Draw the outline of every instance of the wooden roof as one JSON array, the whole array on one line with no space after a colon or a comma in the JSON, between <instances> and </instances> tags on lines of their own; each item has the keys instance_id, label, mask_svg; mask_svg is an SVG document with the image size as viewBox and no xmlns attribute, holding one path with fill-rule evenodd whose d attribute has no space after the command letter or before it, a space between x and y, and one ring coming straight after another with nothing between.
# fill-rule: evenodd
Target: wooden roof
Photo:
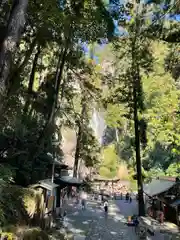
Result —
<instances>
[{"instance_id":1,"label":"wooden roof","mask_svg":"<svg viewBox=\"0 0 180 240\"><path fill-rule=\"evenodd\" d=\"M152 197L158 195L167 191L176 185L176 182L175 181L171 181L163 179L164 180L160 179L153 179L149 184L145 184L144 187L144 191L147 195Z\"/></svg>"},{"instance_id":2,"label":"wooden roof","mask_svg":"<svg viewBox=\"0 0 180 240\"><path fill-rule=\"evenodd\" d=\"M32 188L40 188L38 187L43 188L51 191L55 188L59 186L58 185L54 183L53 184L51 179L45 179L43 180L42 180L37 183L30 186Z\"/></svg>"},{"instance_id":3,"label":"wooden roof","mask_svg":"<svg viewBox=\"0 0 180 240\"><path fill-rule=\"evenodd\" d=\"M62 184L72 186L78 186L83 184L83 181L80 179L74 177L68 176L63 176L61 177L55 177L54 182L55 184L62 185Z\"/></svg>"}]
</instances>

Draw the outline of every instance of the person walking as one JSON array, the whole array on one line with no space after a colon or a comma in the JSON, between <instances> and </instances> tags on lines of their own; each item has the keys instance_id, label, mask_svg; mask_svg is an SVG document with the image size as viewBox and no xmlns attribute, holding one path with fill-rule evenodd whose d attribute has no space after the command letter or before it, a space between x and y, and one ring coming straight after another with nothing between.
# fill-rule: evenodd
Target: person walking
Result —
<instances>
[{"instance_id":1,"label":"person walking","mask_svg":"<svg viewBox=\"0 0 180 240\"><path fill-rule=\"evenodd\" d=\"M107 219L108 209L108 200L105 200L104 202L104 206L105 216Z\"/></svg>"},{"instance_id":2,"label":"person walking","mask_svg":"<svg viewBox=\"0 0 180 240\"><path fill-rule=\"evenodd\" d=\"M83 190L81 194L81 201L82 209L85 209L86 207L87 193Z\"/></svg>"}]
</instances>

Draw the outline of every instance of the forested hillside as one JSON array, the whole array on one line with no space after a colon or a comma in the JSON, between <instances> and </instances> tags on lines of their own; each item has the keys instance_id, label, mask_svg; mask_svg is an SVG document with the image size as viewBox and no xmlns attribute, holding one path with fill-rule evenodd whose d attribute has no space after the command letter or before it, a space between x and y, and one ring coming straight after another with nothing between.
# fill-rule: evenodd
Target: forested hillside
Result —
<instances>
[{"instance_id":1,"label":"forested hillside","mask_svg":"<svg viewBox=\"0 0 180 240\"><path fill-rule=\"evenodd\" d=\"M0 150L2 178L20 185L26 186L39 180L49 176L48 170L53 161L52 155L61 161L63 157L63 153L61 149L61 129L65 127L72 129L76 133L77 145L74 150L75 166L74 175L77 175L77 169L79 158L83 158L86 165L90 166L94 164L99 151L99 147L91 129L89 125L93 104L96 100L99 87L95 85L95 80L98 76L94 65L91 61L90 57L86 57L84 53L83 42L89 43L105 37L110 37L113 33L113 23L103 5L100 1L88 2L81 4L81 2L73 3L68 2L63 5L55 1L29 1L14 1L13 6L4 0L0 4L0 11L1 43L0 59L1 107Z\"/></svg>"},{"instance_id":2,"label":"forested hillside","mask_svg":"<svg viewBox=\"0 0 180 240\"><path fill-rule=\"evenodd\" d=\"M177 67L175 64L173 67L173 61L178 62L178 52L174 51L174 47L179 47L160 41L151 41L149 46L152 54L152 61L148 63L151 64L151 71L146 74L142 71L142 81L143 95L144 111L141 115L145 121L147 126L146 135L147 141L146 146L142 151L142 162L143 168L147 171L149 176L164 175L178 176L180 171L179 167L179 132L178 128L180 119L178 111L179 107L179 91L178 80L179 76L174 76ZM106 143L110 143L114 142L116 144L120 160L121 161L127 163L129 167L135 167L135 157L133 149L134 142L133 121L127 117L129 111L126 107L127 102L122 101L120 104L120 101L113 102L117 97L121 99L126 92L122 92L122 96L117 90L125 83L118 78L118 82L115 86L111 86L107 89L104 92L109 101L105 109L106 113L105 116L108 127L109 126L104 137L106 139ZM116 54L113 45L107 45L97 53L100 62L99 64L103 66L104 61L108 62L107 55L107 51L111 56L108 61L113 69L113 73L110 80L115 76L117 80L117 71L123 72L127 63L126 61L122 62L117 62Z\"/></svg>"}]
</instances>

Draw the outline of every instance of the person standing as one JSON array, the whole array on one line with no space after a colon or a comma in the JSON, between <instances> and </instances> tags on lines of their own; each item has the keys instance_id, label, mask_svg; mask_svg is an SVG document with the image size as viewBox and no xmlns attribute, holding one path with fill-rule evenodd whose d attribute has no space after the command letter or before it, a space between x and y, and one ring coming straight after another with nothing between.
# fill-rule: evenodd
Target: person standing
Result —
<instances>
[{"instance_id":1,"label":"person standing","mask_svg":"<svg viewBox=\"0 0 180 240\"><path fill-rule=\"evenodd\" d=\"M105 200L104 203L104 209L106 215L108 212L108 200Z\"/></svg>"},{"instance_id":2,"label":"person standing","mask_svg":"<svg viewBox=\"0 0 180 240\"><path fill-rule=\"evenodd\" d=\"M159 214L159 219L161 224L163 224L164 220L164 203L162 202L160 202L160 207L159 211L160 209Z\"/></svg>"},{"instance_id":3,"label":"person standing","mask_svg":"<svg viewBox=\"0 0 180 240\"><path fill-rule=\"evenodd\" d=\"M87 194L84 190L83 190L81 194L81 201L82 209L85 209L86 208Z\"/></svg>"},{"instance_id":4,"label":"person standing","mask_svg":"<svg viewBox=\"0 0 180 240\"><path fill-rule=\"evenodd\" d=\"M123 195L121 191L120 196L122 201L123 199Z\"/></svg>"},{"instance_id":5,"label":"person standing","mask_svg":"<svg viewBox=\"0 0 180 240\"><path fill-rule=\"evenodd\" d=\"M129 200L129 192L127 192L126 195L126 202L130 201Z\"/></svg>"}]
</instances>

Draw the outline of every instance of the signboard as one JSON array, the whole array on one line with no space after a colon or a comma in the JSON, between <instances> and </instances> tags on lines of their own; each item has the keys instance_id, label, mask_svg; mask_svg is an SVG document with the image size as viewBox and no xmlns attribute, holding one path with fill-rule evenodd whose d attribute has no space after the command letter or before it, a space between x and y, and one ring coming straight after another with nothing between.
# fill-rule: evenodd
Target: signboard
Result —
<instances>
[{"instance_id":1,"label":"signboard","mask_svg":"<svg viewBox=\"0 0 180 240\"><path fill-rule=\"evenodd\" d=\"M50 196L48 200L48 207L47 205L48 211L52 211L53 210L54 200L54 196Z\"/></svg>"}]
</instances>

